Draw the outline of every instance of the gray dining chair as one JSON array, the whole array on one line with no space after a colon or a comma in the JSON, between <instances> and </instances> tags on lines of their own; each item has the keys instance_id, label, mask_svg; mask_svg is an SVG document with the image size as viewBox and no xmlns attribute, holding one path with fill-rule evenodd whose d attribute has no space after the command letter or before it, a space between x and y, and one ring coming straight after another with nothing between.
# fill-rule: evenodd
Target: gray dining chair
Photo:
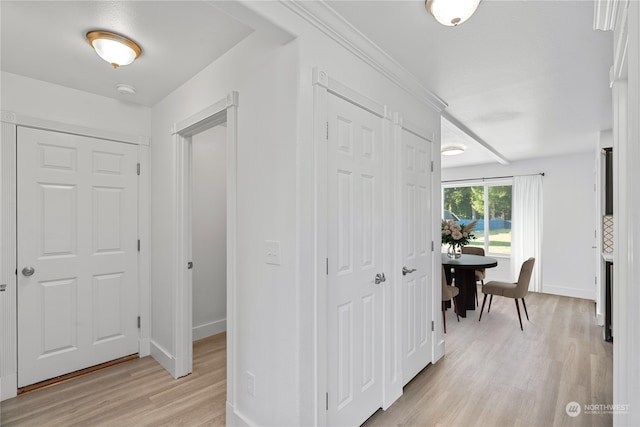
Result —
<instances>
[{"instance_id":1,"label":"gray dining chair","mask_svg":"<svg viewBox=\"0 0 640 427\"><path fill-rule=\"evenodd\" d=\"M452 300L454 309L459 323L459 318L457 306L456 299L455 297L459 294L459 290L456 286L448 286L445 274L444 266L443 265L441 274L442 278L441 280L442 284L442 305L443 327L444 332L446 335L446 318L445 314L446 308L446 301Z\"/></svg>"},{"instance_id":2,"label":"gray dining chair","mask_svg":"<svg viewBox=\"0 0 640 427\"><path fill-rule=\"evenodd\" d=\"M486 301L488 295L491 295L488 310L488 314L490 311L491 303L494 295L497 295L514 299L518 315L521 331L523 329L518 300L521 298L527 319L529 319L524 297L527 295L530 280L532 273L535 260L532 256L522 264L518 280L516 283L511 283L495 281L487 282L482 288L482 292L485 293L479 319L481 320L483 311Z\"/></svg>"}]
</instances>

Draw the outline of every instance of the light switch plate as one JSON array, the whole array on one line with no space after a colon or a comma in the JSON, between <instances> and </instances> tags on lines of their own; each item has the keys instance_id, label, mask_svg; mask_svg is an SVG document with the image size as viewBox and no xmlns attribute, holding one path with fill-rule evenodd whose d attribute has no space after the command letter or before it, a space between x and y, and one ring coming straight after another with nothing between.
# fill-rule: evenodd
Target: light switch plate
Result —
<instances>
[{"instance_id":1,"label":"light switch plate","mask_svg":"<svg viewBox=\"0 0 640 427\"><path fill-rule=\"evenodd\" d=\"M280 265L280 241L265 241L265 263L275 265Z\"/></svg>"}]
</instances>

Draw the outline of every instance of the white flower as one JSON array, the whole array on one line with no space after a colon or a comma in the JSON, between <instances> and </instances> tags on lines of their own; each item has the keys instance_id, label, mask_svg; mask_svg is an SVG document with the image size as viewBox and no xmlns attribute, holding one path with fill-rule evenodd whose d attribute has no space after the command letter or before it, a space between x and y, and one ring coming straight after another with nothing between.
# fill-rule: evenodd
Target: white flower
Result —
<instances>
[{"instance_id":1,"label":"white flower","mask_svg":"<svg viewBox=\"0 0 640 427\"><path fill-rule=\"evenodd\" d=\"M451 233L453 239L458 240L462 238L463 236L461 232L457 230L452 231L452 235Z\"/></svg>"}]
</instances>

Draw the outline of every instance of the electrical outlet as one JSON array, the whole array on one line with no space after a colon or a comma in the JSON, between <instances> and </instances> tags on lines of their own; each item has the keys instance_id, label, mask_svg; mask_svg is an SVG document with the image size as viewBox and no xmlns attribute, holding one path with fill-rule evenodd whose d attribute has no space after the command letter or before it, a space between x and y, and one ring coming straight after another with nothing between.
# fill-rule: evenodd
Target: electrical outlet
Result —
<instances>
[{"instance_id":1,"label":"electrical outlet","mask_svg":"<svg viewBox=\"0 0 640 427\"><path fill-rule=\"evenodd\" d=\"M265 263L275 265L280 265L280 241L265 241Z\"/></svg>"},{"instance_id":2,"label":"electrical outlet","mask_svg":"<svg viewBox=\"0 0 640 427\"><path fill-rule=\"evenodd\" d=\"M255 375L247 370L246 374L247 378L247 391L249 395L254 396L255 396Z\"/></svg>"}]
</instances>

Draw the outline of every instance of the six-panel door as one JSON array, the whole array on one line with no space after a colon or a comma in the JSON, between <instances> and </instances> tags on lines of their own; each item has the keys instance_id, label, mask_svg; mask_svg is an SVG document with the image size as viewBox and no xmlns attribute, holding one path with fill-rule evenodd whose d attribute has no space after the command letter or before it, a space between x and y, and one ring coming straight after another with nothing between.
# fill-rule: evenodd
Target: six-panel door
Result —
<instances>
[{"instance_id":1,"label":"six-panel door","mask_svg":"<svg viewBox=\"0 0 640 427\"><path fill-rule=\"evenodd\" d=\"M382 119L331 94L328 103L328 231L328 284L329 288L328 339L328 425L359 425L380 407L382 402L382 287L384 283L375 284L375 275L383 273L382 250Z\"/></svg>"},{"instance_id":2,"label":"six-panel door","mask_svg":"<svg viewBox=\"0 0 640 427\"><path fill-rule=\"evenodd\" d=\"M137 146L51 131L18 127L17 191L18 255L18 387L24 386L138 352L137 179Z\"/></svg>"}]
</instances>

